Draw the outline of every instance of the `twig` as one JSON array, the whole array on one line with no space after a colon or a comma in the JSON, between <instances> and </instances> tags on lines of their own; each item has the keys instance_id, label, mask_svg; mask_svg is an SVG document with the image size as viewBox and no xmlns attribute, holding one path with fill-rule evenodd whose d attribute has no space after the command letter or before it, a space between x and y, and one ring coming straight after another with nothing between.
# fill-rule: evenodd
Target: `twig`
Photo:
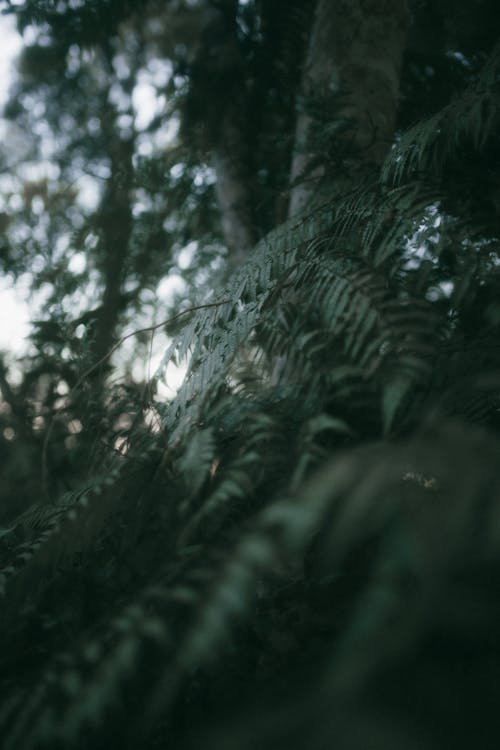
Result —
<instances>
[{"instance_id":1,"label":"twig","mask_svg":"<svg viewBox=\"0 0 500 750\"><path fill-rule=\"evenodd\" d=\"M102 358L95 363L82 374L72 388L70 394L74 392L84 380L110 358L115 351L127 340L132 337L142 333L153 332L173 322L180 317L191 312L201 309L216 307L220 306L224 304L228 304L232 301L227 299L218 302L202 304L190 307L163 321L157 324L132 331L120 338Z\"/></svg>"},{"instance_id":2,"label":"twig","mask_svg":"<svg viewBox=\"0 0 500 750\"><path fill-rule=\"evenodd\" d=\"M167 326L182 316L201 309L212 308L231 303L230 298L216 302L203 304L192 306L159 323L139 329L137 329L121 337L100 360L95 363L80 376L68 393L68 397L72 395L84 381L87 378L105 362L109 359L116 350L128 339L141 333L154 332L160 328ZM48 446L51 435L55 417L55 414L50 422L45 435L42 452L42 483L45 495L49 497L47 482L48 466L47 458Z\"/></svg>"}]
</instances>

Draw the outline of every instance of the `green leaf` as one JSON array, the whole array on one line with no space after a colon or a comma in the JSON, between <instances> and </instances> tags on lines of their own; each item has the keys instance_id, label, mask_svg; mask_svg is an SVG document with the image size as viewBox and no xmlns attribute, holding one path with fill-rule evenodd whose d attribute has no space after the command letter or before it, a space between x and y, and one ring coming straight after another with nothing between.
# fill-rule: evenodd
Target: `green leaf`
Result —
<instances>
[{"instance_id":1,"label":"green leaf","mask_svg":"<svg viewBox=\"0 0 500 750\"><path fill-rule=\"evenodd\" d=\"M382 406L383 414L383 422L384 432L387 433L391 430L398 412L412 384L411 380L407 378L396 378L385 387L383 394Z\"/></svg>"}]
</instances>

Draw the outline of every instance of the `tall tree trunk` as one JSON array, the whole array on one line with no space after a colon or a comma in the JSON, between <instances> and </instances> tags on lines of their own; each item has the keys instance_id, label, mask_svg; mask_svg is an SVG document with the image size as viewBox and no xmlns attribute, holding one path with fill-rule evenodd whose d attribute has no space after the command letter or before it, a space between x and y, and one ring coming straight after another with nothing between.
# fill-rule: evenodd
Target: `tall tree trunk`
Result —
<instances>
[{"instance_id":1,"label":"tall tree trunk","mask_svg":"<svg viewBox=\"0 0 500 750\"><path fill-rule=\"evenodd\" d=\"M340 190L349 189L348 182L358 182L366 170L381 164L393 140L398 97L400 72L409 18L406 0L318 0L303 70L302 85L303 105L297 115L294 156L292 162L289 216L293 216L315 198L322 182L336 183ZM308 107L308 101L331 103L335 109L335 119L349 123L344 135L340 130L329 146L333 150L345 150L346 158L341 165L344 174L326 174L329 157L335 162L335 153L315 153L315 137L323 124L313 107Z\"/></svg>"},{"instance_id":2,"label":"tall tree trunk","mask_svg":"<svg viewBox=\"0 0 500 750\"><path fill-rule=\"evenodd\" d=\"M111 165L111 173L105 194L103 198L100 219L100 225L102 233L103 254L102 273L104 284L104 290L98 316L92 354L94 362L100 361L110 349L113 342L120 314L123 307L123 288L125 269L132 226L131 201L130 195L133 179L133 139L121 140L114 134L114 142L110 143Z\"/></svg>"},{"instance_id":3,"label":"tall tree trunk","mask_svg":"<svg viewBox=\"0 0 500 750\"><path fill-rule=\"evenodd\" d=\"M85 413L79 417L86 428L85 436L87 449L91 456L97 439L105 433L105 424L101 421L106 394L104 375L109 365L108 356L114 342L120 315L125 306L123 290L132 226L131 198L130 193L133 183L133 139L123 140L112 130L115 126L113 117L110 121L108 146L111 164L111 171L102 200L99 214L102 248L101 275L104 285L100 306L97 312L93 339L90 350L91 361L95 368L88 377L88 384L90 388L91 402L85 405Z\"/></svg>"},{"instance_id":4,"label":"tall tree trunk","mask_svg":"<svg viewBox=\"0 0 500 750\"><path fill-rule=\"evenodd\" d=\"M161 11L166 27L170 30L167 36L159 39L167 54L176 55L176 47L181 41L188 51L186 58L190 66L190 93L188 106L182 120L186 140L194 138L188 127L202 122L201 146L210 152L216 177L215 192L220 214L222 234L228 251L229 264L234 267L242 263L257 240L254 218L246 111L245 76L247 72L238 37L238 21L239 0L206 0L199 2L165 4Z\"/></svg>"},{"instance_id":5,"label":"tall tree trunk","mask_svg":"<svg viewBox=\"0 0 500 750\"><path fill-rule=\"evenodd\" d=\"M214 149L213 157L217 180L215 188L220 211L223 236L229 252L229 259L232 266L238 265L244 261L258 238L254 229L250 182L247 167L247 157L243 126L236 102L228 105L222 117L219 140Z\"/></svg>"},{"instance_id":6,"label":"tall tree trunk","mask_svg":"<svg viewBox=\"0 0 500 750\"><path fill-rule=\"evenodd\" d=\"M212 106L219 106L217 134L213 146L213 162L216 174L216 194L221 215L222 232L229 252L230 265L236 266L244 261L257 240L253 218L253 207L251 186L249 145L247 141L247 117L245 95L245 65L237 37L237 0L220 0L217 6L212 4L210 21L203 32L208 42L207 67L210 72L214 95ZM226 85L221 98L220 81L224 81Z\"/></svg>"},{"instance_id":7,"label":"tall tree trunk","mask_svg":"<svg viewBox=\"0 0 500 750\"><path fill-rule=\"evenodd\" d=\"M302 74L301 92L302 106L298 107L294 149L291 170L291 189L288 214L290 219L319 197L323 186L328 196L341 195L354 188L369 173L381 165L393 141L398 101L400 74L409 18L406 0L318 0L316 7ZM344 132L339 129L328 144L329 153L318 152L319 135L325 131L324 115L317 107L325 106L329 115L329 103L335 120L348 124ZM279 382L286 365L285 357L277 356L270 380L275 384ZM335 162L338 166L336 174L327 172Z\"/></svg>"}]
</instances>

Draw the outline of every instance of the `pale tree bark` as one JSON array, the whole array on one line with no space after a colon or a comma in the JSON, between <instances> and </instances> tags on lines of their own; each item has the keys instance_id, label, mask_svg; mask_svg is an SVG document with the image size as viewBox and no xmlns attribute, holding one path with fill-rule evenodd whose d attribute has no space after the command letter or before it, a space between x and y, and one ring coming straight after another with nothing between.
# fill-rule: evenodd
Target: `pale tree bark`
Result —
<instances>
[{"instance_id":1,"label":"pale tree bark","mask_svg":"<svg viewBox=\"0 0 500 750\"><path fill-rule=\"evenodd\" d=\"M298 107L291 171L291 188L288 214L290 219L322 197L324 188L326 196L343 195L361 183L363 179L381 165L393 141L397 110L400 76L409 20L406 0L317 0L302 76L301 93L305 106ZM323 102L334 104L334 118L345 125L328 144L333 153L319 153L315 145L315 136L326 124L316 108ZM271 378L273 384L279 383L286 366L286 359L280 355L274 363ZM341 163L335 174L330 172L332 163L337 164ZM308 109L307 100L314 101L314 106Z\"/></svg>"},{"instance_id":2,"label":"pale tree bark","mask_svg":"<svg viewBox=\"0 0 500 750\"><path fill-rule=\"evenodd\" d=\"M295 215L317 196L320 185L327 179L330 185L336 183L339 192L350 188L347 183L359 181L366 170L380 165L392 143L398 100L400 72L409 19L406 0L318 0L303 69L302 94L305 106L297 113L294 155L292 159L289 216ZM350 157L345 160L342 171L351 175L351 180L342 179L342 175L326 174L329 158L336 154L325 154L321 164L313 148L315 128L321 125L307 108L307 100L334 102L336 94L338 105L334 116L345 123L347 128L332 140L332 149L347 147Z\"/></svg>"},{"instance_id":3,"label":"pale tree bark","mask_svg":"<svg viewBox=\"0 0 500 750\"><path fill-rule=\"evenodd\" d=\"M221 224L225 243L228 249L230 264L234 266L241 264L246 258L257 240L253 222L250 182L245 163L245 153L246 145L243 140L242 129L237 111L231 105L224 114L221 124L219 141L214 149L213 162L216 174L216 194L221 216Z\"/></svg>"}]
</instances>

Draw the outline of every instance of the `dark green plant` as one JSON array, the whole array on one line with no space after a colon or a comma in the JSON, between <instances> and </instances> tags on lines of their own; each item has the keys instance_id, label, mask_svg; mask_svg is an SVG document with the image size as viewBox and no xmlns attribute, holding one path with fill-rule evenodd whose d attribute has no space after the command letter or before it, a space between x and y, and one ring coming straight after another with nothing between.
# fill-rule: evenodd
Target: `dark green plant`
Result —
<instances>
[{"instance_id":1,"label":"dark green plant","mask_svg":"<svg viewBox=\"0 0 500 750\"><path fill-rule=\"evenodd\" d=\"M174 399L164 404L142 392L112 391L100 409L102 426L83 480L51 503L39 502L4 525L0 538L0 633L0 732L2 750L121 748L283 748L320 750L325 747L390 749L495 747L499 677L500 405L499 149L500 59L498 46L471 61L464 88L397 137L382 166L341 192L320 191L321 199L265 234L243 264L166 330L174 334L156 378L172 359L188 363L184 381ZM98 361L73 384L75 404ZM114 415L129 413L129 425L117 430ZM142 416L147 409L155 418L153 430Z\"/></svg>"}]
</instances>

